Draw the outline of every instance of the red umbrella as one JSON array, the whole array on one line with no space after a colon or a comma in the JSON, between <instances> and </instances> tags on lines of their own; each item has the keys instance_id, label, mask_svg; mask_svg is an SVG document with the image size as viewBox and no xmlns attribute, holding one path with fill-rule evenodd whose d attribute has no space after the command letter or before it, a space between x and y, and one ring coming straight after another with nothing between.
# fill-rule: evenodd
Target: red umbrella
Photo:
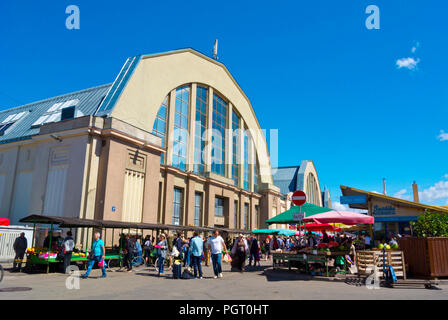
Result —
<instances>
[{"instance_id":1,"label":"red umbrella","mask_svg":"<svg viewBox=\"0 0 448 320\"><path fill-rule=\"evenodd\" d=\"M9 219L0 217L0 225L3 226L9 226L10 222L10 220Z\"/></svg>"},{"instance_id":2,"label":"red umbrella","mask_svg":"<svg viewBox=\"0 0 448 320\"><path fill-rule=\"evenodd\" d=\"M339 227L334 226L329 224L323 223L324 224L318 223L309 223L304 226L305 229L309 231L335 231L340 232L342 229Z\"/></svg>"}]
</instances>

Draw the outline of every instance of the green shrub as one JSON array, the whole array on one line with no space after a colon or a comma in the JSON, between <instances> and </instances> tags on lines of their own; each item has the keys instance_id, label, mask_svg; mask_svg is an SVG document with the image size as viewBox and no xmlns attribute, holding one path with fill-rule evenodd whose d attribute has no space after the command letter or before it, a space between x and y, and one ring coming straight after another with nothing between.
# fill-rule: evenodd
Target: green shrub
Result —
<instances>
[{"instance_id":1,"label":"green shrub","mask_svg":"<svg viewBox=\"0 0 448 320\"><path fill-rule=\"evenodd\" d=\"M437 213L426 210L424 214L420 216L417 221L411 222L414 234L418 237L448 237L448 214Z\"/></svg>"}]
</instances>

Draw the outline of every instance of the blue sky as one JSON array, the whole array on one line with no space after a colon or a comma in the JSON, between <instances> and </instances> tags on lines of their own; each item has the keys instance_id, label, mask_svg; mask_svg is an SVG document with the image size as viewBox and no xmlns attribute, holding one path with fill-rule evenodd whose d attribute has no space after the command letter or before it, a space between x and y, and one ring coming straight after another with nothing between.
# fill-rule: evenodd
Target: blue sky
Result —
<instances>
[{"instance_id":1,"label":"blue sky","mask_svg":"<svg viewBox=\"0 0 448 320\"><path fill-rule=\"evenodd\" d=\"M314 160L322 184L331 189L333 200L339 201L341 184L372 191L381 191L382 177L386 177L388 194L410 197L412 181L417 181L425 203L448 205L448 137L442 133L448 132L448 50L446 16L448 4L437 0L415 1L406 0L334 1L114 1L1 1L0 6L0 110L72 91L112 82L127 57L141 53L153 53L188 47L210 54L215 37L219 39L219 55L251 100L262 128L279 130L279 165L299 165L301 160ZM81 12L81 30L65 29L65 8L72 4L78 5ZM380 30L367 30L365 9L372 3L380 8Z\"/></svg>"}]
</instances>

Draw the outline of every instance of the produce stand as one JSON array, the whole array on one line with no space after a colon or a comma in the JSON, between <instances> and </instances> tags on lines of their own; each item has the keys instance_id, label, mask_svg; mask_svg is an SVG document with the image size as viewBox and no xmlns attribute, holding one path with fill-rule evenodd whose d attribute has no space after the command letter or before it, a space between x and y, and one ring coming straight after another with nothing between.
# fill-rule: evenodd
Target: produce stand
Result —
<instances>
[{"instance_id":1,"label":"produce stand","mask_svg":"<svg viewBox=\"0 0 448 320\"><path fill-rule=\"evenodd\" d=\"M335 273L340 273L347 274L347 266L345 256L349 252L331 252L312 250L315 252L294 252L290 253L284 252L273 252L273 269L275 269L280 265L275 261L286 261L288 264L288 269L291 270L292 266L291 262L295 261L303 263L305 266L305 273L310 274L309 264L319 264L323 266L325 270L325 274L328 278L330 275L330 261L334 259L336 261L339 257L343 263L343 269Z\"/></svg>"},{"instance_id":2,"label":"produce stand","mask_svg":"<svg viewBox=\"0 0 448 320\"><path fill-rule=\"evenodd\" d=\"M53 236L54 226L57 225L62 228L93 228L101 228L101 225L97 221L93 220L56 217L33 215L20 220L23 222L32 222L35 230L37 223L50 225L49 238L49 248L35 248L35 239L33 236L32 250L27 250L26 261L26 268L31 269L36 266L46 266L46 273L48 273L52 264L60 264L64 261L58 257L58 249L52 248L53 244ZM84 267L88 260L88 253L76 250L73 251L71 258L71 263L81 263ZM106 250L105 261L109 262L113 260L121 260L122 258L120 253L115 250L109 251ZM89 248L89 242L87 238L87 245L83 244L83 248Z\"/></svg>"},{"instance_id":3,"label":"produce stand","mask_svg":"<svg viewBox=\"0 0 448 320\"><path fill-rule=\"evenodd\" d=\"M61 228L66 228L70 229L74 228L91 230L93 235L93 231L103 231L103 239L107 244L107 230L112 229L112 246L114 243L115 228L120 230L122 235L124 230L128 230L129 234L133 231L137 230L137 234L143 235L143 230L150 230L158 232L156 233L167 231L186 231L212 232L216 228L189 226L182 226L152 223L143 223L116 221L86 219L38 215L32 215L19 220L23 223L32 223L34 226L34 233L35 235L36 224L40 224L49 225L49 248L35 248L35 238L33 237L32 249L28 252L26 261L27 267L40 266L44 265L48 274L51 264L63 263L57 256L57 251L51 248L54 228L55 224ZM105 260L108 266L113 261L118 261L121 268L123 264L122 238L119 239L119 248L106 248ZM88 253L74 250L71 258L71 262L86 264L88 260ZM87 236L83 238L82 249L89 250L93 240L89 238L90 232L87 232ZM223 228L216 229L229 233L251 233L246 230L239 230Z\"/></svg>"},{"instance_id":4,"label":"produce stand","mask_svg":"<svg viewBox=\"0 0 448 320\"><path fill-rule=\"evenodd\" d=\"M307 222L309 227L308 231L327 230L335 232L341 231L341 228L330 224L340 224L346 226L350 226L362 224L374 224L374 218L366 215L353 212L346 212L333 210L328 208L315 206L309 203L306 203L299 207L294 207L266 221L266 225L277 224L295 224L300 223L300 230L302 227L302 222L306 222L303 226L304 230L307 230ZM347 274L349 258L345 258L350 254L350 248L339 244L330 242L329 244L321 243L317 247L300 249L295 252L273 252L273 268L278 267L276 261L286 261L290 270L294 262L299 262L304 269L305 272L314 274L309 267L310 264L317 264L322 266L321 270L325 269L325 275L328 276L334 272L330 269L332 260L337 273ZM338 265L342 268L338 270Z\"/></svg>"}]
</instances>

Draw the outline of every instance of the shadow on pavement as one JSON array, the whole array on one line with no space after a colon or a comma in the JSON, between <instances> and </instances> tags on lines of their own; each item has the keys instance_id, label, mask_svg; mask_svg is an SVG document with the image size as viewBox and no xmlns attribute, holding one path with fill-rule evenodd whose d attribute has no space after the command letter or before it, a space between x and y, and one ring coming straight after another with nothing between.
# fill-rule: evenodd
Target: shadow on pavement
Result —
<instances>
[{"instance_id":1,"label":"shadow on pavement","mask_svg":"<svg viewBox=\"0 0 448 320\"><path fill-rule=\"evenodd\" d=\"M315 280L312 275L302 274L294 271L290 271L286 269L277 269L267 268L264 272L259 275L261 276L265 276L267 281L273 282L284 281L306 281Z\"/></svg>"}]
</instances>

